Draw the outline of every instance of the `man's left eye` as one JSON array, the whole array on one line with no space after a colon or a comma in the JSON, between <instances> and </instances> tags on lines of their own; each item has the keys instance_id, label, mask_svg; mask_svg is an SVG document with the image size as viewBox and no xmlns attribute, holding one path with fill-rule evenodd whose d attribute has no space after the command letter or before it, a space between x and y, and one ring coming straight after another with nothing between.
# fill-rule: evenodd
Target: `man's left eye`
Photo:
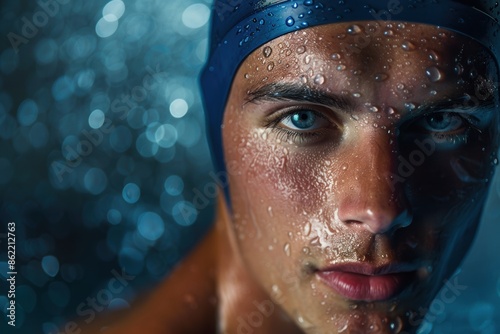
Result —
<instances>
[{"instance_id":1,"label":"man's left eye","mask_svg":"<svg viewBox=\"0 0 500 334\"><path fill-rule=\"evenodd\" d=\"M463 127L465 122L462 117L455 113L449 112L444 112L442 113L434 113L425 117L424 118L421 123L422 127L426 130L430 132L435 132L439 133L452 132L459 130Z\"/></svg>"},{"instance_id":2,"label":"man's left eye","mask_svg":"<svg viewBox=\"0 0 500 334\"><path fill-rule=\"evenodd\" d=\"M313 111L309 110L299 110L301 111L294 112L290 114L282 120L282 124L288 128L292 130L305 131L311 130L315 130L321 127L327 121L319 116Z\"/></svg>"}]
</instances>

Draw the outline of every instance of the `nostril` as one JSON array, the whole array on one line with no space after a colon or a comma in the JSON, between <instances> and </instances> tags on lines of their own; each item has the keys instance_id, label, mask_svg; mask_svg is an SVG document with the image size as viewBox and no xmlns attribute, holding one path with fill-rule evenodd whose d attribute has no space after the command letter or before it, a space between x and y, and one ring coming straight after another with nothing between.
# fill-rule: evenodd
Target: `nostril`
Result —
<instances>
[{"instance_id":1,"label":"nostril","mask_svg":"<svg viewBox=\"0 0 500 334\"><path fill-rule=\"evenodd\" d=\"M411 223L413 218L408 210L399 210L394 206L379 206L375 209L373 208L359 207L355 206L345 207L339 211L339 218L344 224L358 227L362 227L374 234L381 234L394 233L397 229L408 227Z\"/></svg>"}]
</instances>

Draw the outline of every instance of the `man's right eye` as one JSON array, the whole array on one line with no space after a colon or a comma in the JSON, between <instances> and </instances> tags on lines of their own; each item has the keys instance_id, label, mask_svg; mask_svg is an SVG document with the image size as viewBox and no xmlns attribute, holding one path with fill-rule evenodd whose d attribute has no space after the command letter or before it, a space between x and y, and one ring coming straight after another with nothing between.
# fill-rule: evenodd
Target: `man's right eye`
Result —
<instances>
[{"instance_id":1,"label":"man's right eye","mask_svg":"<svg viewBox=\"0 0 500 334\"><path fill-rule=\"evenodd\" d=\"M317 115L317 113L311 110L300 110L288 114L282 119L280 123L291 130L300 131L309 131L316 130L324 126L327 121L322 117Z\"/></svg>"}]
</instances>

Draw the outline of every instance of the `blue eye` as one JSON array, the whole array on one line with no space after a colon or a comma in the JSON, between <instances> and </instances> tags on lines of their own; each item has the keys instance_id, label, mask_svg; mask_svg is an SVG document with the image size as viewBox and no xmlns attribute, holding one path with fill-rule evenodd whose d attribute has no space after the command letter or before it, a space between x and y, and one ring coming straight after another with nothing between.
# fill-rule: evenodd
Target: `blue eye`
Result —
<instances>
[{"instance_id":1,"label":"blue eye","mask_svg":"<svg viewBox=\"0 0 500 334\"><path fill-rule=\"evenodd\" d=\"M284 125L293 130L312 130L318 128L318 118L316 114L312 111L308 110L304 110L302 111L294 112L282 121Z\"/></svg>"},{"instance_id":2,"label":"blue eye","mask_svg":"<svg viewBox=\"0 0 500 334\"><path fill-rule=\"evenodd\" d=\"M424 118L422 126L429 132L439 132L437 133L452 132L461 129L464 125L464 120L458 115L454 113L448 112L444 112L442 113L436 113L428 116Z\"/></svg>"}]
</instances>

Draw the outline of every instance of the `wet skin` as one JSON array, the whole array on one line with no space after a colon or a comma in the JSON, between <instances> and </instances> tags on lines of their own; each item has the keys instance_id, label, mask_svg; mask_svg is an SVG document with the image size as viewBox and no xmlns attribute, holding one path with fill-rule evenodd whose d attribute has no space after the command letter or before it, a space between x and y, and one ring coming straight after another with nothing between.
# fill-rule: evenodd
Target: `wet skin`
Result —
<instances>
[{"instance_id":1,"label":"wet skin","mask_svg":"<svg viewBox=\"0 0 500 334\"><path fill-rule=\"evenodd\" d=\"M498 111L498 97L493 83L498 82L494 60L477 44L459 35L431 26L393 23L325 25L285 35L261 47L245 60L235 77L225 113L223 128L224 153L229 174L232 216L226 219L226 234L231 241L225 250L241 260L237 270L241 283L232 279L232 288L219 283L222 327L229 333L238 333L238 316L252 310L252 302L271 301L305 333L377 333L415 332L434 296L456 269L469 247L478 225L496 162ZM259 293L238 298L229 292L239 284L255 286ZM235 306L239 303L250 305L244 313ZM219 279L230 282L226 269ZM267 333L265 326L255 329L255 333ZM226 268L231 267L233 260L227 260Z\"/></svg>"}]
</instances>

